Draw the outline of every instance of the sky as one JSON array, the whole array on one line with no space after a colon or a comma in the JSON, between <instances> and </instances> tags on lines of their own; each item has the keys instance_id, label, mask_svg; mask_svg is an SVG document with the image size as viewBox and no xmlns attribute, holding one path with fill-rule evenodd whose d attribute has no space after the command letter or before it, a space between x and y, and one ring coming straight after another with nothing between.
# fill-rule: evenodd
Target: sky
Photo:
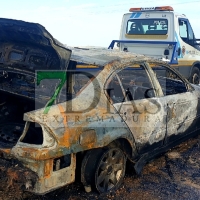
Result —
<instances>
[{"instance_id":1,"label":"sky","mask_svg":"<svg viewBox=\"0 0 200 200\"><path fill-rule=\"evenodd\" d=\"M15 19L42 24L54 37L64 44L71 46L95 46L108 47L112 40L119 38L122 17L124 13L128 13L130 7L141 7L172 6L176 12L183 14L187 16L193 28L196 38L200 38L200 18L199 16L200 0L169 0L165 1L161 0L147 0L143 1L139 0L76 0L31 0L33 1L25 0L7 0L1 2L1 7L0 18L6 18Z\"/></svg>"}]
</instances>

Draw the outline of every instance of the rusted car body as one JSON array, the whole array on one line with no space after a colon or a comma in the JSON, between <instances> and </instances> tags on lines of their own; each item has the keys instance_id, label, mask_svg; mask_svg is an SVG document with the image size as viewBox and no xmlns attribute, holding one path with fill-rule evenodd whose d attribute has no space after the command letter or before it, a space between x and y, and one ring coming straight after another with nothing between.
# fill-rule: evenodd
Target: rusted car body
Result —
<instances>
[{"instance_id":1,"label":"rusted car body","mask_svg":"<svg viewBox=\"0 0 200 200\"><path fill-rule=\"evenodd\" d=\"M100 192L106 192L118 188L124 177L127 158L132 162L137 173L141 171L144 164L150 159L185 139L197 133L199 129L199 107L200 87L189 83L186 79L169 67L166 63L157 61L144 56L131 53L108 50L83 50L74 48L68 49L58 43L41 25L15 21L7 21L3 18L0 22L3 26L0 36L2 50L0 68L2 75L0 79L1 106L0 145L1 159L8 159L12 158L18 161L27 169L31 170L35 175L31 183L31 178L25 183L25 189L38 194L43 194L55 189L74 182L76 169L81 172L81 180L87 192L94 187ZM48 74L59 72L66 74L66 78L56 97L52 99L62 78L54 76L45 76L45 80L40 84L36 84L36 70L42 71ZM4 34L16 29L14 36ZM86 64L84 68L78 68L78 63ZM23 37L28 39L23 41Z\"/></svg>"}]
</instances>

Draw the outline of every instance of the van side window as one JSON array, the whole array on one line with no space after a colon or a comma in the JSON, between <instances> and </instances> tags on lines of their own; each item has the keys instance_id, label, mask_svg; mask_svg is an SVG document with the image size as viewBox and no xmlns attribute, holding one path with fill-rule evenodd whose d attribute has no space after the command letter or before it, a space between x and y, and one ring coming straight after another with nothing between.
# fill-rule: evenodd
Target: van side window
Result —
<instances>
[{"instance_id":1,"label":"van side window","mask_svg":"<svg viewBox=\"0 0 200 200\"><path fill-rule=\"evenodd\" d=\"M179 20L179 32L180 36L184 42L190 45L194 46L194 34L191 26L188 20L180 19Z\"/></svg>"},{"instance_id":2,"label":"van side window","mask_svg":"<svg viewBox=\"0 0 200 200\"><path fill-rule=\"evenodd\" d=\"M188 24L188 36L189 40L193 40L194 38L194 34L191 26L189 22Z\"/></svg>"}]
</instances>

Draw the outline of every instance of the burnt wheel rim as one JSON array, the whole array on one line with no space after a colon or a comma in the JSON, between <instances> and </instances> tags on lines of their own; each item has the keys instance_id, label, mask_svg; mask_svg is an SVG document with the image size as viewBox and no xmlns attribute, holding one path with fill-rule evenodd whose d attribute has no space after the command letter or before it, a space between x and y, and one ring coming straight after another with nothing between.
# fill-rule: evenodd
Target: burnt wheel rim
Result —
<instances>
[{"instance_id":1,"label":"burnt wheel rim","mask_svg":"<svg viewBox=\"0 0 200 200\"><path fill-rule=\"evenodd\" d=\"M96 173L95 176L95 181L97 190L102 193L110 191L110 190L115 188L124 176L125 167L125 163L126 161L124 153L118 148L114 148L108 150L103 154L97 167Z\"/></svg>"},{"instance_id":2,"label":"burnt wheel rim","mask_svg":"<svg viewBox=\"0 0 200 200\"><path fill-rule=\"evenodd\" d=\"M199 81L199 76L196 72L193 76L193 83L195 84L199 84L200 80Z\"/></svg>"}]
</instances>

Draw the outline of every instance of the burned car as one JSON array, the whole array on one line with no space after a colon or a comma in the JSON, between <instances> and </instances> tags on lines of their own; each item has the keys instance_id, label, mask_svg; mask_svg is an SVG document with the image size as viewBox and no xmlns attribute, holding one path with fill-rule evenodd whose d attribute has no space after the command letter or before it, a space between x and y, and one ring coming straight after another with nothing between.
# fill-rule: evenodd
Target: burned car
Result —
<instances>
[{"instance_id":1,"label":"burned car","mask_svg":"<svg viewBox=\"0 0 200 200\"><path fill-rule=\"evenodd\" d=\"M199 127L199 107L200 87L189 83L185 78L171 68L165 63L144 56L126 52L97 49L93 50L70 48L66 48L52 37L41 25L13 20L0 19L1 29L0 33L1 49L1 61L0 70L2 74L0 78L1 107L0 130L0 157L8 162L15 161L24 169L24 189L37 194L43 194L75 181L75 173L80 174L82 182L87 192L96 189L101 193L117 189L123 181L127 159L132 162L136 173L140 173L146 162L184 140L198 133ZM13 165L12 170L16 177L20 177ZM7 175L13 175L4 168Z\"/></svg>"}]
</instances>

